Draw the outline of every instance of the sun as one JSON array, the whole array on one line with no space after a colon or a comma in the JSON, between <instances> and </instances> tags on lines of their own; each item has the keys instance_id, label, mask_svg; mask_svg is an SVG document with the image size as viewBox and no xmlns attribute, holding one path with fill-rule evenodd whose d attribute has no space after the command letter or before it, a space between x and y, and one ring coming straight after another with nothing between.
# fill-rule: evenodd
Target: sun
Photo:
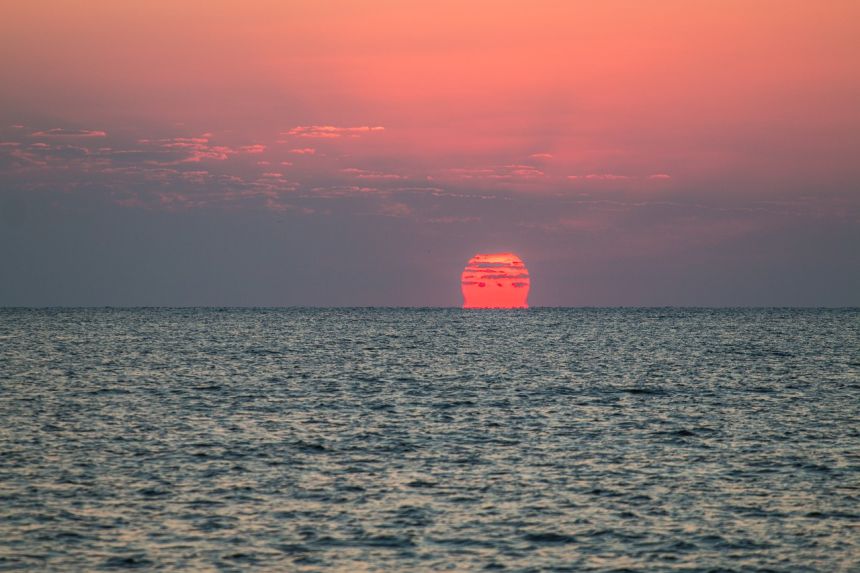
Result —
<instances>
[{"instance_id":1,"label":"sun","mask_svg":"<svg viewBox=\"0 0 860 573\"><path fill-rule=\"evenodd\" d=\"M468 262L461 276L461 287L464 301L463 308L528 308L527 302L530 285L529 273L523 261L515 253L492 253L490 254L476 254Z\"/></svg>"}]
</instances>

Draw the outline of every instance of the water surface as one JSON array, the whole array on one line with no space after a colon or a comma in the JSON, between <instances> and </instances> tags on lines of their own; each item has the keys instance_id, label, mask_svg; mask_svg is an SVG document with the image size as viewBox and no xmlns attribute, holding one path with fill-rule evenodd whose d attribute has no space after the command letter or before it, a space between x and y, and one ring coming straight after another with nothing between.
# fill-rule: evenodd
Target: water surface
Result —
<instances>
[{"instance_id":1,"label":"water surface","mask_svg":"<svg viewBox=\"0 0 860 573\"><path fill-rule=\"evenodd\" d=\"M103 570L119 568L324 571L333 570L689 571L693 570L856 571L860 560L860 312L856 310L557 310L496 311L363 309L347 310L257 309L24 310L0 309L0 569Z\"/></svg>"}]
</instances>

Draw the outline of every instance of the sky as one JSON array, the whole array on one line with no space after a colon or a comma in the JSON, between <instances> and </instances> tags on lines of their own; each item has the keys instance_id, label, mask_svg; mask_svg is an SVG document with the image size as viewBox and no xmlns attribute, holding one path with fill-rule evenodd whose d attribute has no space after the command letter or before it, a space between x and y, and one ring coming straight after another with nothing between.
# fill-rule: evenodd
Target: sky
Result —
<instances>
[{"instance_id":1,"label":"sky","mask_svg":"<svg viewBox=\"0 0 860 573\"><path fill-rule=\"evenodd\" d=\"M529 306L860 306L860 94L860 3L853 1L580 1L220 0L4 0L0 28L0 306L460 306L460 274L475 253L511 252L522 258L530 274Z\"/></svg>"}]
</instances>

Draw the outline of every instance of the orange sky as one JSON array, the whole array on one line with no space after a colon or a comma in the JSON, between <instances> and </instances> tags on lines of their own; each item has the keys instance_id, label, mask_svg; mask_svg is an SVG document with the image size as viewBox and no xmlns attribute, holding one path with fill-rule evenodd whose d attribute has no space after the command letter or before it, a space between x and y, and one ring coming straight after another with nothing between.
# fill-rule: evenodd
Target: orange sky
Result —
<instances>
[{"instance_id":1,"label":"orange sky","mask_svg":"<svg viewBox=\"0 0 860 573\"><path fill-rule=\"evenodd\" d=\"M118 2L93 0L35 1L7 3L0 28L4 101L33 112L51 108L59 119L93 122L150 119L191 123L202 130L241 129L250 137L267 137L270 131L302 124L385 125L415 153L549 151L575 161L581 153L609 155L643 143L669 147L701 143L703 138L764 137L767 128L826 131L833 137L857 127L858 66L856 28L860 3L831 1L814 6L809 2L506 2L494 1L417 3L396 1L266 2L183 1Z\"/></svg>"},{"instance_id":2,"label":"orange sky","mask_svg":"<svg viewBox=\"0 0 860 573\"><path fill-rule=\"evenodd\" d=\"M561 237L631 236L601 245L598 257L669 254L679 241L698 246L807 224L795 217L829 218L856 227L860 82L860 3L791 1L566 1L195 1L30 0L5 2L0 29L0 175L10 188L99 189L87 195L65 193L60 201L84 205L95 196L123 209L259 208L313 218L328 214L409 219L413 230L461 227L463 244L456 265L476 252L512 250L539 264L573 256ZM577 264L589 256L576 248Z\"/></svg>"}]
</instances>

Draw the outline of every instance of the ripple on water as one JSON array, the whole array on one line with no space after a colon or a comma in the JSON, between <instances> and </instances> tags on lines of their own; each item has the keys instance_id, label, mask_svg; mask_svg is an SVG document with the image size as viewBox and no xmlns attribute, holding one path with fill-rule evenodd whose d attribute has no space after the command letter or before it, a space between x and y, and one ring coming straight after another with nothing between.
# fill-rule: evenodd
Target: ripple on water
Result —
<instances>
[{"instance_id":1,"label":"ripple on water","mask_svg":"<svg viewBox=\"0 0 860 573\"><path fill-rule=\"evenodd\" d=\"M388 570L701 570L848 571L858 563L860 412L860 313L856 310L584 310L534 309L524 312L370 309L318 310L280 309L0 310L0 569L77 570L157 569Z\"/></svg>"}]
</instances>

